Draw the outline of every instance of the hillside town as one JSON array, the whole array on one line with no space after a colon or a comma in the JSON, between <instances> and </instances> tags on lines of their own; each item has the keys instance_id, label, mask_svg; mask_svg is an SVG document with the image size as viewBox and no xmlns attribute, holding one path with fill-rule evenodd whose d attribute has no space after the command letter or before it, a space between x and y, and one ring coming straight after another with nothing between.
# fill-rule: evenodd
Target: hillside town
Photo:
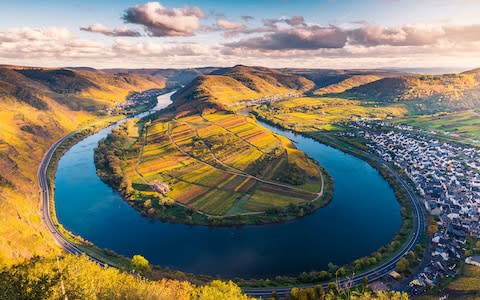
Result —
<instances>
[{"instance_id":1,"label":"hillside town","mask_svg":"<svg viewBox=\"0 0 480 300\"><path fill-rule=\"evenodd\" d=\"M430 253L425 256L431 260L426 265L410 283L410 287L420 290L436 285L441 278L448 278L454 276L457 265L461 261L475 265L480 263L478 257L465 257L465 248L470 237L480 238L480 149L441 141L434 138L425 132L421 133L409 126L401 125L393 125L382 122L358 121L351 125L353 130L343 134L352 137L364 138L370 151L404 171L407 176L415 186L426 210L436 223L436 229L431 239Z\"/></svg>"},{"instance_id":2,"label":"hillside town","mask_svg":"<svg viewBox=\"0 0 480 300\"><path fill-rule=\"evenodd\" d=\"M154 105L156 99L159 95L163 93L163 91L159 89L151 89L146 91L140 92L136 92L129 95L125 101L117 101L114 106L106 109L105 112L108 115L126 114L130 114L135 113L138 109L138 107Z\"/></svg>"},{"instance_id":3,"label":"hillside town","mask_svg":"<svg viewBox=\"0 0 480 300\"><path fill-rule=\"evenodd\" d=\"M302 95L302 93L296 92L287 92L289 93L281 94L276 94L264 96L263 97L246 99L240 101L236 101L228 105L228 107L232 107L241 105L242 106L252 106L256 105L267 104L275 102L284 101L290 99L303 96Z\"/></svg>"}]
</instances>

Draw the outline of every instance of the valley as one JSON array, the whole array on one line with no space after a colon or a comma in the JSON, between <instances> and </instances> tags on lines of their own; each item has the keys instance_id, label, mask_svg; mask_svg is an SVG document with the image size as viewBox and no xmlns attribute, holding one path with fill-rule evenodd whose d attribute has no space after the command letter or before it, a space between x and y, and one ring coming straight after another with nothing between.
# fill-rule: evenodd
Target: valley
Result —
<instances>
[{"instance_id":1,"label":"valley","mask_svg":"<svg viewBox=\"0 0 480 300\"><path fill-rule=\"evenodd\" d=\"M351 135L352 123L385 121L389 123L410 125L450 141L474 145L477 138L475 100L464 101L438 86L430 92L420 91L416 94L383 101L356 92L365 88L370 95L378 95L385 86L377 82L393 82L405 75L392 73L352 74L346 78L333 72L322 77L303 70L271 70L264 68L237 66L232 68L210 70L173 94L171 105L158 112L134 116L135 110L151 109L152 97L165 91L152 85L152 92L131 94L128 106L106 96L95 107L82 104L78 112L90 118L75 128L87 127L96 122L99 128L122 116L117 113L129 113L131 117L106 131L101 131L75 145L60 158L54 186L56 217L65 235L74 234L73 246L98 260L128 268L129 262L118 254L130 256L140 252L156 264L198 274L214 263L209 257L211 249L208 243L197 244L198 258L178 254L179 248L173 247L167 256L160 258L151 247L129 247L145 232L162 235L167 243L179 243L167 233L172 231L193 241L197 236L215 240L225 254L216 258L223 263L206 275L221 274L225 278L243 276L236 281L255 295L267 295L275 287L326 282L332 278L331 261L345 275L359 272L373 279L382 278L408 256L409 268L400 274L406 278L420 264L425 248L423 214L407 180L371 152L363 140ZM268 263L255 258L244 267L228 265L232 256L241 255L246 243L254 243L247 248L261 257L269 242L287 237L296 244L318 240L309 253L302 247L304 259L292 261L281 254L287 246L269 253L270 257L283 261L282 269L275 269L273 260ZM464 75L433 78L438 85L461 81L454 90L465 89L460 93L473 95L477 86L471 71ZM341 228L347 224L355 224L356 231L326 245L322 243L331 228ZM374 230L377 237L366 248L339 253L339 248L348 240L356 246ZM44 86L43 76L60 76L63 87L72 75L68 72L37 73L23 72ZM370 168L365 178L357 177L358 185L352 186L356 159ZM273 228L260 226L232 229L224 226L257 225L281 222ZM432 101L439 103L433 115L421 108ZM213 233L202 227L183 228L179 224L217 226ZM369 190L384 190L381 198L369 199ZM392 211L380 210L376 201L386 201L380 205L398 206ZM311 226L319 227L317 234L300 236ZM67 89L77 97L92 95L93 91L83 92ZM350 221L331 219L348 211ZM110 189L96 175L120 193L112 198ZM177 277L167 270L157 269L154 273ZM112 234L112 227L121 228L121 237ZM6 175L2 180L3 186L13 187ZM423 79L419 77L413 81L419 90ZM282 279L261 279L282 273ZM78 149L88 149L85 155L77 156ZM386 226L380 234L377 221ZM375 213L366 224L365 214ZM313 265L317 266L310 272L300 272ZM346 159L347 152L359 158ZM322 87L318 78L330 83ZM354 190L356 194L343 194L345 190ZM300 137L280 128L305 135ZM152 223L156 218L169 223ZM23 131L39 130L31 126ZM145 235L140 244L150 240ZM342 168L350 169L347 177ZM81 183L90 181L89 188ZM98 76L118 76L107 73ZM321 257L332 257L328 262ZM271 238L262 241L265 234Z\"/></svg>"}]
</instances>

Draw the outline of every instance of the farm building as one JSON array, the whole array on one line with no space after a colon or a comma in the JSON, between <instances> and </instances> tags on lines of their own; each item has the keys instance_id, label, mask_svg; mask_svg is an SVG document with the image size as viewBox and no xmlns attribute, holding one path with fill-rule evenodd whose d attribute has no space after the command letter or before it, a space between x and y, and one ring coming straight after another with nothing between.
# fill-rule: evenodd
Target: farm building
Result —
<instances>
[{"instance_id":1,"label":"farm building","mask_svg":"<svg viewBox=\"0 0 480 300\"><path fill-rule=\"evenodd\" d=\"M161 195L166 195L170 190L169 186L168 184L163 182L159 180L155 180L151 186L152 189L157 192L163 194Z\"/></svg>"}]
</instances>

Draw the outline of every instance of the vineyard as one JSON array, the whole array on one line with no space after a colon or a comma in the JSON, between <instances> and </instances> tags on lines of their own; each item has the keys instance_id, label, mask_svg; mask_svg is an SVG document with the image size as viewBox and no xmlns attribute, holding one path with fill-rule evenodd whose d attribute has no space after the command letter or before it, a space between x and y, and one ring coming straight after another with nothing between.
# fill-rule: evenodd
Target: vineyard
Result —
<instances>
[{"instance_id":1,"label":"vineyard","mask_svg":"<svg viewBox=\"0 0 480 300\"><path fill-rule=\"evenodd\" d=\"M286 138L277 135L257 124L253 117L219 112L208 115L196 115L173 119L161 116L152 122L137 124L140 135L124 129L125 140L134 141L129 145L122 144L123 153L135 153L135 155L123 155L123 172L128 176L134 190L131 200L150 199L147 205L149 209L160 207L156 202L177 204L208 216L231 216L263 213L272 208L284 208L308 203L321 198L323 179L320 168L300 151ZM154 182L159 182L168 187L168 192L162 194L151 188ZM130 151L134 147L138 151Z\"/></svg>"}]
</instances>

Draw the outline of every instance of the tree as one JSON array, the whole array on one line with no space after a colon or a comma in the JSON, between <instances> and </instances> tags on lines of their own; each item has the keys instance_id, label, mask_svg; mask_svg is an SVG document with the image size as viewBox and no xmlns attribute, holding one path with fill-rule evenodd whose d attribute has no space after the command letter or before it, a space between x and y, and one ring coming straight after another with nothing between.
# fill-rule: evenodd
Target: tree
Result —
<instances>
[{"instance_id":1,"label":"tree","mask_svg":"<svg viewBox=\"0 0 480 300\"><path fill-rule=\"evenodd\" d=\"M134 255L131 261L132 268L137 271L144 272L150 270L150 266L148 260L143 257L144 256L138 255Z\"/></svg>"},{"instance_id":2,"label":"tree","mask_svg":"<svg viewBox=\"0 0 480 300\"><path fill-rule=\"evenodd\" d=\"M317 284L314 288L316 296L316 299L323 299L325 296L325 291L323 287L324 286L318 285Z\"/></svg>"},{"instance_id":3,"label":"tree","mask_svg":"<svg viewBox=\"0 0 480 300\"><path fill-rule=\"evenodd\" d=\"M32 270L40 259L35 257L31 262L24 264L11 267L0 272L0 299L49 299L53 292L54 287L58 284L62 275L58 270L54 269L38 270L34 271Z\"/></svg>"},{"instance_id":4,"label":"tree","mask_svg":"<svg viewBox=\"0 0 480 300\"><path fill-rule=\"evenodd\" d=\"M368 288L369 280L368 281L368 276L364 276L363 279L363 288L366 289Z\"/></svg>"},{"instance_id":5,"label":"tree","mask_svg":"<svg viewBox=\"0 0 480 300\"><path fill-rule=\"evenodd\" d=\"M273 291L272 292L272 293L269 299L270 300L275 300L279 299L278 296L277 292L275 290Z\"/></svg>"},{"instance_id":6,"label":"tree","mask_svg":"<svg viewBox=\"0 0 480 300\"><path fill-rule=\"evenodd\" d=\"M409 265L409 263L407 259L403 257L397 262L396 267L396 269L400 272L404 272L408 271Z\"/></svg>"},{"instance_id":7,"label":"tree","mask_svg":"<svg viewBox=\"0 0 480 300\"><path fill-rule=\"evenodd\" d=\"M328 271L331 273L335 273L337 270L338 268L339 267L331 262L329 262L328 265Z\"/></svg>"},{"instance_id":8,"label":"tree","mask_svg":"<svg viewBox=\"0 0 480 300\"><path fill-rule=\"evenodd\" d=\"M250 299L247 295L243 294L240 288L235 284L231 281L225 282L219 280L215 280L210 283L206 285L197 288L194 292L191 299L194 300L215 300L219 299L232 300L246 300Z\"/></svg>"},{"instance_id":9,"label":"tree","mask_svg":"<svg viewBox=\"0 0 480 300\"><path fill-rule=\"evenodd\" d=\"M431 224L430 226L429 224L427 231L429 235L431 235L435 234L438 230L438 226L435 224Z\"/></svg>"}]
</instances>

